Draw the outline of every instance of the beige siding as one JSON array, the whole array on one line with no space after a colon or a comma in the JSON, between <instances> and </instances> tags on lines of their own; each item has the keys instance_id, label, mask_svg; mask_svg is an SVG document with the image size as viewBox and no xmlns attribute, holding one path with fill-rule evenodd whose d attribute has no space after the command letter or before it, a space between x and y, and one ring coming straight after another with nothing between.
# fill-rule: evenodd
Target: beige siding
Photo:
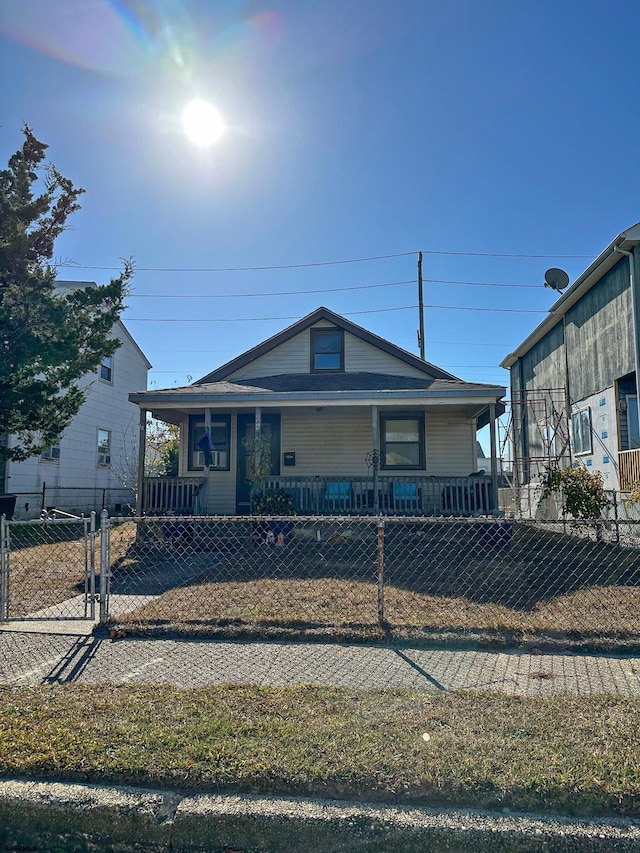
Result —
<instances>
[{"instance_id":1,"label":"beige siding","mask_svg":"<svg viewBox=\"0 0 640 853\"><path fill-rule=\"evenodd\" d=\"M282 452L296 452L296 467L283 468L281 473L302 476L325 476L338 475L365 476L370 472L366 465L365 456L372 449L371 424L371 409L349 408L337 409L323 408L319 413L314 409L285 410L282 415Z\"/></svg>"},{"instance_id":2,"label":"beige siding","mask_svg":"<svg viewBox=\"0 0 640 853\"><path fill-rule=\"evenodd\" d=\"M354 336L347 334L345 338L345 367L348 372L366 372L425 378L424 373L389 354Z\"/></svg>"},{"instance_id":3,"label":"beige siding","mask_svg":"<svg viewBox=\"0 0 640 853\"><path fill-rule=\"evenodd\" d=\"M310 333L307 329L254 362L242 368L230 375L229 381L290 373L308 373L310 369ZM373 372L424 378L424 373L374 346L348 333L345 333L345 368L347 372ZM324 322L315 327L330 325Z\"/></svg>"},{"instance_id":4,"label":"beige siding","mask_svg":"<svg viewBox=\"0 0 640 853\"><path fill-rule=\"evenodd\" d=\"M431 413L427 410L427 444L426 448L427 462L427 473L431 476L467 476L476 470L477 464L475 457L475 436L472 421L459 415L455 416L448 416L444 413Z\"/></svg>"},{"instance_id":5,"label":"beige siding","mask_svg":"<svg viewBox=\"0 0 640 853\"><path fill-rule=\"evenodd\" d=\"M277 347L259 359L233 373L228 377L229 381L292 373L308 373L310 368L309 355L309 329L301 333Z\"/></svg>"}]
</instances>

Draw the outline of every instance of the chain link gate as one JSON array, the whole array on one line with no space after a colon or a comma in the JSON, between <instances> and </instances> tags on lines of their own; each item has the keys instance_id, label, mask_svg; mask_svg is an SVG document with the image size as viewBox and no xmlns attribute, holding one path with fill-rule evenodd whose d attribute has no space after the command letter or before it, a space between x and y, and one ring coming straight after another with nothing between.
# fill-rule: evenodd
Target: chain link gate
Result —
<instances>
[{"instance_id":1,"label":"chain link gate","mask_svg":"<svg viewBox=\"0 0 640 853\"><path fill-rule=\"evenodd\" d=\"M3 515L0 519L0 621L96 620L96 604L100 599L97 589L97 573L101 579L100 567L96 565L96 516L94 512L88 517L56 517L55 511L33 521L9 521Z\"/></svg>"},{"instance_id":2,"label":"chain link gate","mask_svg":"<svg viewBox=\"0 0 640 853\"><path fill-rule=\"evenodd\" d=\"M111 517L103 510L98 528L95 515L84 519L47 519L34 522L0 522L0 620L90 619L128 633L264 639L418 640L476 636L518 643L525 638L553 637L632 649L640 645L640 521L613 519L591 521L519 521L514 519L323 516L271 517Z\"/></svg>"}]
</instances>

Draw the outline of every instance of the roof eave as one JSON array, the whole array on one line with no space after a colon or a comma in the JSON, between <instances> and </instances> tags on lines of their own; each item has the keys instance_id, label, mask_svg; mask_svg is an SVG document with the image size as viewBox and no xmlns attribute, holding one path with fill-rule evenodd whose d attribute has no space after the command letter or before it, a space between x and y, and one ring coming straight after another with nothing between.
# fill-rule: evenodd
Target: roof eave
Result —
<instances>
[{"instance_id":1,"label":"roof eave","mask_svg":"<svg viewBox=\"0 0 640 853\"><path fill-rule=\"evenodd\" d=\"M617 236L600 254L584 272L578 277L574 283L549 309L549 316L545 318L515 350L507 355L500 364L501 368L509 369L518 359L524 355L550 331L579 299L611 269L616 265L623 256L619 250L628 251L640 243L640 222Z\"/></svg>"},{"instance_id":2,"label":"roof eave","mask_svg":"<svg viewBox=\"0 0 640 853\"><path fill-rule=\"evenodd\" d=\"M256 392L195 394L189 393L136 392L129 394L129 401L138 405L150 406L184 404L188 403L200 407L212 403L238 403L251 404L292 402L337 401L343 403L351 401L358 402L365 400L387 401L412 399L447 400L464 398L486 400L498 400L506 394L506 388L502 386L487 386L481 388L451 389L435 391L411 389L405 390L395 390L332 392Z\"/></svg>"}]
</instances>

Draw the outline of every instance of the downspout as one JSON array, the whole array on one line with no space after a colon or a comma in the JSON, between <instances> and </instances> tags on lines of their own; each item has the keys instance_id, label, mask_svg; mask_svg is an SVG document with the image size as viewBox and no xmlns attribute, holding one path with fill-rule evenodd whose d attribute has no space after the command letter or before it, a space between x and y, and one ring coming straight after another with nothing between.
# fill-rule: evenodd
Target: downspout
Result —
<instances>
[{"instance_id":1,"label":"downspout","mask_svg":"<svg viewBox=\"0 0 640 853\"><path fill-rule=\"evenodd\" d=\"M640 423L640 331L638 326L639 312L637 286L635 275L634 252L621 249L618 245L613 250L629 258L629 269L630 285L632 301L632 318L634 341L635 374L636 388L636 401L638 408L638 422Z\"/></svg>"},{"instance_id":2,"label":"downspout","mask_svg":"<svg viewBox=\"0 0 640 853\"><path fill-rule=\"evenodd\" d=\"M571 418L571 397L570 390L568 350L567 342L566 319L566 312L563 315L563 338L564 358L565 388L565 404L567 432L567 448L569 459L569 467L573 465L572 452L571 437L569 433ZM563 447L563 456L566 449Z\"/></svg>"}]
</instances>

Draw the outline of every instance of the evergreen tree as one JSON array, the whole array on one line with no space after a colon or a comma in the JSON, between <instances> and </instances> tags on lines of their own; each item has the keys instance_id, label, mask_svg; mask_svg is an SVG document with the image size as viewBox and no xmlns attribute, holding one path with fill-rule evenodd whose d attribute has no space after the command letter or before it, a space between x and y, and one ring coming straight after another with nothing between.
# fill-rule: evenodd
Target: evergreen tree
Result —
<instances>
[{"instance_id":1,"label":"evergreen tree","mask_svg":"<svg viewBox=\"0 0 640 853\"><path fill-rule=\"evenodd\" d=\"M45 162L46 145L36 138L29 127L24 126L24 145L9 159L8 168L0 171L0 436L12 434L17 438L17 446L7 449L0 440L0 459L24 460L55 443L84 401L85 391L77 385L79 379L99 366L106 355L112 355L120 344L109 335L122 310L128 282L132 275L132 265L127 262L121 275L106 285L75 289L67 293L55 292L56 268L52 260L55 240L65 229L68 217L79 209L78 197L85 191L76 187L51 164Z\"/></svg>"}]
</instances>

